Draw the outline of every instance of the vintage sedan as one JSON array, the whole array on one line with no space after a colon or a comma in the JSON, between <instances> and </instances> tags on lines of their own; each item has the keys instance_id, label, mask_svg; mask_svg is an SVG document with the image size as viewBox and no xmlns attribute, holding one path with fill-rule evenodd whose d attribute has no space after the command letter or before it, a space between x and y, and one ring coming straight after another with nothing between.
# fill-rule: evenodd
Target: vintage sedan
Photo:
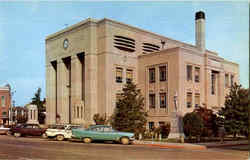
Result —
<instances>
[{"instance_id":1,"label":"vintage sedan","mask_svg":"<svg viewBox=\"0 0 250 160\"><path fill-rule=\"evenodd\" d=\"M87 129L72 129L72 138L75 139L79 139L86 143L92 143L90 142L96 140L107 141L112 141L119 142L123 144L130 144L134 139L134 133L124 132L120 132L113 129L112 128L111 126L101 125L93 125L95 126L91 126Z\"/></svg>"},{"instance_id":2,"label":"vintage sedan","mask_svg":"<svg viewBox=\"0 0 250 160\"><path fill-rule=\"evenodd\" d=\"M37 124L23 124L18 126L17 126L10 129L11 134L15 136L15 137L26 136L41 136L45 133L46 129L47 128L42 128Z\"/></svg>"},{"instance_id":3,"label":"vintage sedan","mask_svg":"<svg viewBox=\"0 0 250 160\"><path fill-rule=\"evenodd\" d=\"M52 138L56 138L57 141L63 141L65 139L70 139L72 135L72 131L71 130L75 128L80 128L80 126L78 125L64 124L66 125L53 125L49 126L45 133L46 134L42 137Z\"/></svg>"}]
</instances>

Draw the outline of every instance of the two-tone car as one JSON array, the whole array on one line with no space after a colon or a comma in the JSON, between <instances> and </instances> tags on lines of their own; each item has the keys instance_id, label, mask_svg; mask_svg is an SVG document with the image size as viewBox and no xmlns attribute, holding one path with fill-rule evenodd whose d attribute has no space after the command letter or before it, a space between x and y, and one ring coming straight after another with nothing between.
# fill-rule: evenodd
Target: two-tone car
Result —
<instances>
[{"instance_id":1,"label":"two-tone car","mask_svg":"<svg viewBox=\"0 0 250 160\"><path fill-rule=\"evenodd\" d=\"M45 134L44 138L46 136L48 138L54 138L58 141L63 141L65 139L70 139L72 135L72 133L71 129L76 128L80 128L80 126L78 125L64 124L66 125L53 125L49 126L45 133Z\"/></svg>"},{"instance_id":2,"label":"two-tone car","mask_svg":"<svg viewBox=\"0 0 250 160\"><path fill-rule=\"evenodd\" d=\"M114 130L111 126L103 125L95 125L90 127L86 129L72 129L72 138L75 139L79 139L85 143L90 143L93 141L113 141L118 142L124 144L130 144L133 140L134 142L134 133L125 132L121 132Z\"/></svg>"}]
</instances>

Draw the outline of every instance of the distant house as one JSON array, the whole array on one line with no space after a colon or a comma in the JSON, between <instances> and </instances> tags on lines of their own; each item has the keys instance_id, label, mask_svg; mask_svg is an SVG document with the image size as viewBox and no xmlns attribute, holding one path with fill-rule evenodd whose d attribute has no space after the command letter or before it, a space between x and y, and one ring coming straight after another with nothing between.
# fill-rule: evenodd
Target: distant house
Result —
<instances>
[{"instance_id":1,"label":"distant house","mask_svg":"<svg viewBox=\"0 0 250 160\"><path fill-rule=\"evenodd\" d=\"M11 107L11 90L10 85L0 86L0 124L8 124L9 116L8 112L10 107Z\"/></svg>"},{"instance_id":2,"label":"distant house","mask_svg":"<svg viewBox=\"0 0 250 160\"><path fill-rule=\"evenodd\" d=\"M12 108L13 122L18 123L25 123L27 121L28 115L28 111L26 107L18 106Z\"/></svg>"}]
</instances>

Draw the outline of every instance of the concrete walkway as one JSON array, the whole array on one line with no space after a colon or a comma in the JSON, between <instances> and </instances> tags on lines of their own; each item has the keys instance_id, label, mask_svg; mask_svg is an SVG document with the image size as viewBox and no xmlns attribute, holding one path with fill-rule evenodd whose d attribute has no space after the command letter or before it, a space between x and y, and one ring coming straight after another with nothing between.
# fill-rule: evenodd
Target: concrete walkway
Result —
<instances>
[{"instance_id":1,"label":"concrete walkway","mask_svg":"<svg viewBox=\"0 0 250 160\"><path fill-rule=\"evenodd\" d=\"M226 141L222 143L218 142L200 143L193 144L189 143L172 143L166 142L148 141L134 141L134 144L137 145L144 145L148 146L164 148L181 149L201 150L206 150L208 148L214 148L221 147L232 146L243 145L247 145L248 143L248 141L246 140L242 141Z\"/></svg>"}]
</instances>

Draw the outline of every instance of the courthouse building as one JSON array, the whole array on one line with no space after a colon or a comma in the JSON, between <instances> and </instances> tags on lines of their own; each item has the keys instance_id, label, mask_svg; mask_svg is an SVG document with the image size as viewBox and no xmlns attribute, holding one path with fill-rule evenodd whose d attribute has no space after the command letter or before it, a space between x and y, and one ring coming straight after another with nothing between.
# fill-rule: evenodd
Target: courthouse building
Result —
<instances>
[{"instance_id":1,"label":"courthouse building","mask_svg":"<svg viewBox=\"0 0 250 160\"><path fill-rule=\"evenodd\" d=\"M235 82L239 82L239 65L233 62L228 61L219 56L218 53L206 50L205 43L205 16L204 12L197 12L195 16L196 44L192 45L172 39L122 23L108 19L97 20L91 19L87 19L77 24L73 25L46 37L46 76L47 124L60 123L89 124L93 122L93 115L97 113L111 115L116 107L116 101L119 97L125 84L132 81L140 88L145 99L145 109L149 114L147 127L151 127L169 121L169 113L177 109L183 113L190 112L196 107L202 105L217 110L224 104L225 96L228 91L231 84Z\"/></svg>"}]
</instances>

